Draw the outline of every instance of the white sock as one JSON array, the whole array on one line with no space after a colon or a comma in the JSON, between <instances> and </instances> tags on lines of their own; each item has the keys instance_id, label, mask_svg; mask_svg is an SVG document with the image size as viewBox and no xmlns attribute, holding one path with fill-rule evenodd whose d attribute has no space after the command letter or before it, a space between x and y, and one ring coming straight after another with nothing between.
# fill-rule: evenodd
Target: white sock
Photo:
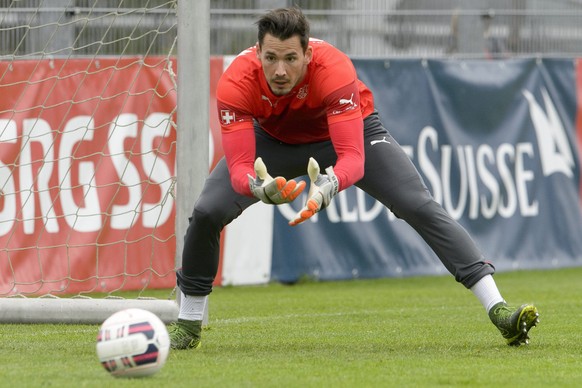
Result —
<instances>
[{"instance_id":1,"label":"white sock","mask_svg":"<svg viewBox=\"0 0 582 388\"><path fill-rule=\"evenodd\" d=\"M208 300L208 296L193 296L185 295L180 290L181 294L180 310L178 318L187 320L198 321L202 321Z\"/></svg>"},{"instance_id":2,"label":"white sock","mask_svg":"<svg viewBox=\"0 0 582 388\"><path fill-rule=\"evenodd\" d=\"M482 278L473 286L470 289L479 300L488 313L491 308L496 304L500 302L505 302L499 291L493 278L491 275L487 275Z\"/></svg>"}]
</instances>

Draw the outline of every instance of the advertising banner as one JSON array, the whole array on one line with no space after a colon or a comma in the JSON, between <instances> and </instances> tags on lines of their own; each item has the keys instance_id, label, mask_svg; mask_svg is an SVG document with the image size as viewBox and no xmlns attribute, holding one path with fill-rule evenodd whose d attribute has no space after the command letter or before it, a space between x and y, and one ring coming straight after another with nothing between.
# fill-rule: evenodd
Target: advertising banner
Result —
<instances>
[{"instance_id":1,"label":"advertising banner","mask_svg":"<svg viewBox=\"0 0 582 388\"><path fill-rule=\"evenodd\" d=\"M525 268L547 268L582 265L582 218L580 204L580 68L574 59L548 59L447 61L446 60L354 60L360 78L373 90L376 105L385 126L405 149L437 201L466 228L498 270ZM437 274L446 272L437 257L414 231L372 198L353 187L336 196L330 207L305 225L291 228L286 224L301 204L278 206L274 216L272 278L285 282L294 282L304 276L319 279L330 279Z\"/></svg>"},{"instance_id":2,"label":"advertising banner","mask_svg":"<svg viewBox=\"0 0 582 388\"><path fill-rule=\"evenodd\" d=\"M75 292L174 286L175 218L173 191L176 131L172 124L175 120L176 90L167 67L167 57L137 58L118 58L34 60L0 62L0 189L0 294L57 291Z\"/></svg>"},{"instance_id":3,"label":"advertising banner","mask_svg":"<svg viewBox=\"0 0 582 388\"><path fill-rule=\"evenodd\" d=\"M175 248L175 130L176 89L165 58L107 58L1 62L0 142L0 294L63 292L67 293L173 287ZM467 230L498 270L582 266L580 150L582 146L582 70L576 59L457 60L357 60L353 61L360 77L374 92L376 107L383 122L411 158L434 197ZM365 193L353 187L341 192L327 209L299 227L288 227L288 222L305 201L304 196L287 206L254 205L227 227L222 235L220 268L215 284L257 284L272 281L295 282L304 277L325 280L443 274L447 271L422 239L405 223ZM211 57L210 92L210 168L223 156L215 95L216 82L233 57Z\"/></svg>"}]
</instances>

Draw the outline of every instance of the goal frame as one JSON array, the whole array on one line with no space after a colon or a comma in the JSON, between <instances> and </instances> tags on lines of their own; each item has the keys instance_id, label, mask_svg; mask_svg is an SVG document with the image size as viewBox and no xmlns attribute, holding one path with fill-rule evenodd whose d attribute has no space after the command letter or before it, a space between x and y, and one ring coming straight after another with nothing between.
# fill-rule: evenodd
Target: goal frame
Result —
<instances>
[{"instance_id":1,"label":"goal frame","mask_svg":"<svg viewBox=\"0 0 582 388\"><path fill-rule=\"evenodd\" d=\"M176 181L176 207L175 234L176 248L175 267L180 268L184 236L194 201L201 189L209 168L209 68L210 70L209 39L210 0L199 0L195 1L177 1L177 100ZM141 308L152 312L166 323L177 320L179 310L179 298L180 292L176 292L176 299L165 300L148 298L127 299L114 297L98 298L75 297L67 298L49 296L41 297L10 297L0 298L0 323L49 323L98 324L117 311L129 308ZM205 311L204 324L208 323L208 311ZM187 64L182 67L186 71L180 71L180 64Z\"/></svg>"}]
</instances>

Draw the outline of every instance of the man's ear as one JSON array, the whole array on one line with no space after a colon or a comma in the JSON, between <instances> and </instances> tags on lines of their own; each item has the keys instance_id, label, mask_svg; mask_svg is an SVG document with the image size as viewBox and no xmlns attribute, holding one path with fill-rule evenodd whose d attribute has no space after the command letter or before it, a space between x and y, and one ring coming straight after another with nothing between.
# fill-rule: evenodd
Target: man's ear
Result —
<instances>
[{"instance_id":1,"label":"man's ear","mask_svg":"<svg viewBox=\"0 0 582 388\"><path fill-rule=\"evenodd\" d=\"M311 45L309 45L305 52L305 60L306 64L309 64L311 62L313 55L313 50Z\"/></svg>"},{"instance_id":2,"label":"man's ear","mask_svg":"<svg viewBox=\"0 0 582 388\"><path fill-rule=\"evenodd\" d=\"M260 59L260 45L257 41L256 46L256 57Z\"/></svg>"}]
</instances>

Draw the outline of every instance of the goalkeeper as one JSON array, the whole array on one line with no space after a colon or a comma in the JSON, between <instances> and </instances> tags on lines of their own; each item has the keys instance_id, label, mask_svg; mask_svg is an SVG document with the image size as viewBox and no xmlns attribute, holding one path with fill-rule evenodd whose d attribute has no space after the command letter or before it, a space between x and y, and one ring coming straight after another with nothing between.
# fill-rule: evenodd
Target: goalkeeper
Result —
<instances>
[{"instance_id":1,"label":"goalkeeper","mask_svg":"<svg viewBox=\"0 0 582 388\"><path fill-rule=\"evenodd\" d=\"M379 201L414 228L433 250L455 279L474 293L509 345L527 343L529 330L538 323L538 313L533 305L525 304L518 307L508 307L492 277L494 269L467 233L431 196L409 158L382 124L375 109L371 91L357 77L355 69L347 56L326 42L309 38L309 24L299 8L271 10L258 20L258 44L240 53L220 78L216 93L225 156L212 171L195 206L187 233L182 257L183 267L177 271L177 282L182 294L179 320L170 327L171 346L176 350L199 347L203 314L218 269L220 231L251 205L259 201L274 205L291 202L304 190L308 190L307 201L289 225L296 226L324 209L338 192L354 184ZM310 178L309 187L293 178L307 174Z\"/></svg>"}]
</instances>

